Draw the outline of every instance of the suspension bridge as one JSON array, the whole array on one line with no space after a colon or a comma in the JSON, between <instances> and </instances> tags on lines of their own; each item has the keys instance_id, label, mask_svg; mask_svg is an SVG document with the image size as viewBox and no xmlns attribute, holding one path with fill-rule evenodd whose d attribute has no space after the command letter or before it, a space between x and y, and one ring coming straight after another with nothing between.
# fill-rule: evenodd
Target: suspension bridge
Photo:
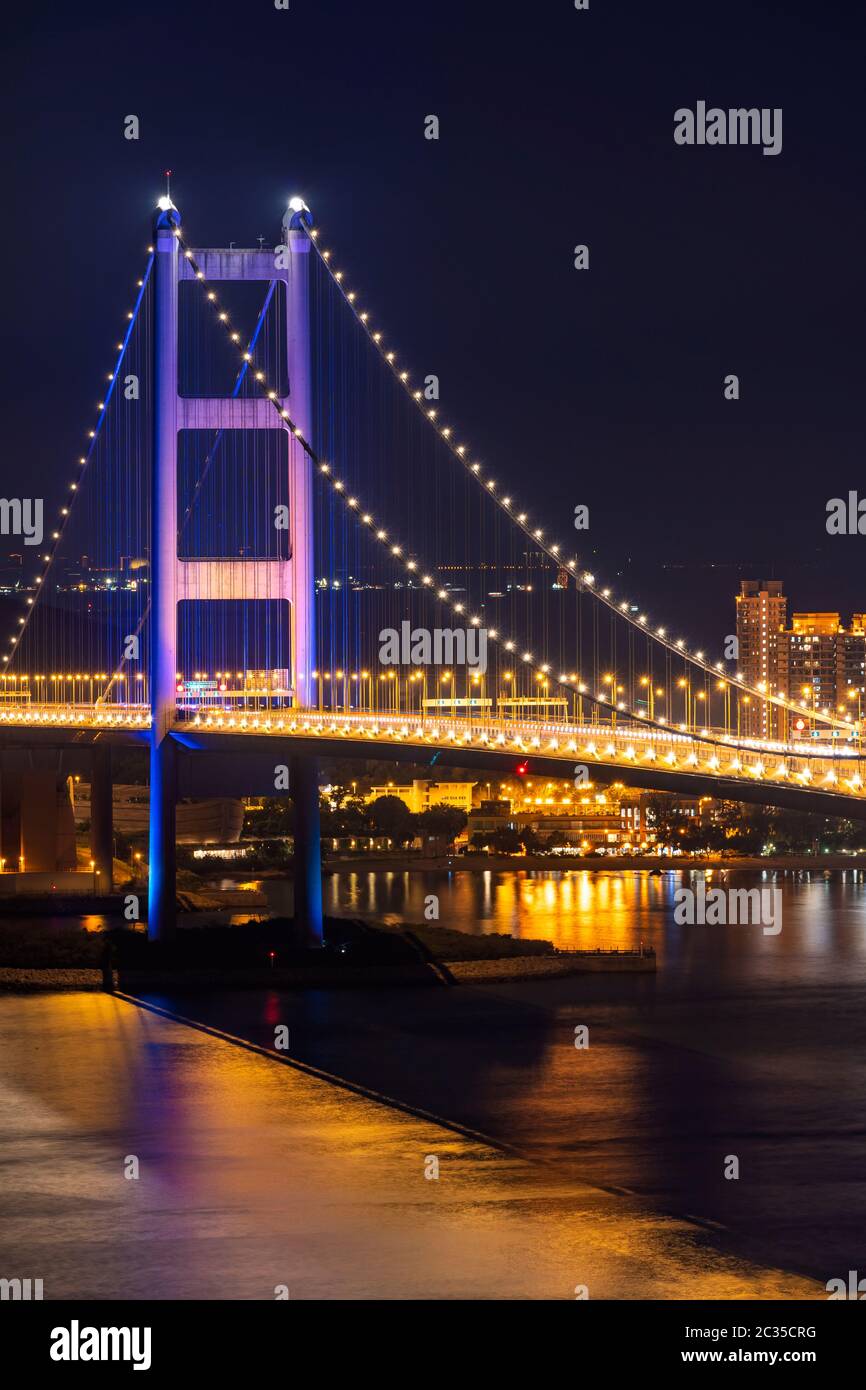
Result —
<instances>
[{"instance_id":1,"label":"suspension bridge","mask_svg":"<svg viewBox=\"0 0 866 1390\"><path fill-rule=\"evenodd\" d=\"M745 680L733 664L703 651L594 573L563 532L558 536L502 485L440 413L438 379L412 373L326 244L303 201L293 198L273 246L214 248L188 246L179 211L167 193L156 211L153 236L81 450L70 463L67 491L22 580L0 673L3 864L52 868L58 778L82 759L91 761L93 854L104 884L111 881L111 745L146 741L150 751L149 932L156 937L175 920L175 802L201 782L185 765L208 754L240 790L274 793L274 768L285 764L295 808L296 912L313 939L321 938L317 757L371 758L594 779L866 819L860 708L821 709ZM542 468L529 437L520 446L526 490Z\"/></svg>"}]
</instances>

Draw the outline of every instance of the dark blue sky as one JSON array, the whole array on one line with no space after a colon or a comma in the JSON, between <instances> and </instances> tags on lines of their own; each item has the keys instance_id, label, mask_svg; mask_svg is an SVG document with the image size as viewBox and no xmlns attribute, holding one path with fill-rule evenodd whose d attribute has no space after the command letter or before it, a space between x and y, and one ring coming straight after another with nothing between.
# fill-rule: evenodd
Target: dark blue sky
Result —
<instances>
[{"instance_id":1,"label":"dark blue sky","mask_svg":"<svg viewBox=\"0 0 866 1390\"><path fill-rule=\"evenodd\" d=\"M440 375L443 412L532 511L566 529L576 503L589 504L596 573L613 578L626 566L627 590L704 642L730 631L738 577L776 573L800 608L866 609L862 538L828 538L824 525L826 499L866 485L864 462L864 19L850 3L594 0L585 14L564 0L522 6L437 0L436 4L293 0L287 12L264 0L97 5L41 5L12 35L4 89L6 157L2 492L20 496L23 468L30 490L55 499L83 440L139 270L164 166L174 168L173 191L192 244L250 244L261 233L272 239L288 194L302 192L345 269L415 371ZM768 159L756 148L679 148L673 141L674 111L702 99L719 106L783 107L783 153ZM590 272L573 270L574 244L589 243ZM723 376L740 375L741 401L723 400ZM123 117L139 115L141 140L123 139ZM422 138L427 113L441 119L439 142Z\"/></svg>"}]
</instances>

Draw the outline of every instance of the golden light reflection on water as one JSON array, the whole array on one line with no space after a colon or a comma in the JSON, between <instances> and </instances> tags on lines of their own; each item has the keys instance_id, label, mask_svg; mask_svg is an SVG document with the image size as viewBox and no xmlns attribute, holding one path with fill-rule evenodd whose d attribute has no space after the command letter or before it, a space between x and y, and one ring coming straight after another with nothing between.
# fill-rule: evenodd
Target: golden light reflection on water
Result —
<instances>
[{"instance_id":1,"label":"golden light reflection on water","mask_svg":"<svg viewBox=\"0 0 866 1390\"><path fill-rule=\"evenodd\" d=\"M771 871L754 872L687 870L482 870L425 871L419 868L410 872L345 870L329 875L325 882L325 909L334 915L357 915L390 924L425 922L425 899L436 894L440 922L471 934L500 933L520 938L548 939L561 948L592 949L599 947L635 948L641 943L654 945L660 955L673 944L696 942L695 930L734 934L754 958L779 959L792 951L830 952L841 948L861 958L866 954L866 883L862 878L825 880L819 873L776 875ZM785 930L777 937L763 934L759 925L701 929L679 927L674 920L675 892L705 876L712 886L780 888L783 896ZM273 909L286 885L264 883Z\"/></svg>"},{"instance_id":2,"label":"golden light reflection on water","mask_svg":"<svg viewBox=\"0 0 866 1390\"><path fill-rule=\"evenodd\" d=\"M472 933L501 933L520 937L552 940L560 947L635 946L654 922L658 923L679 876L652 877L648 874L581 870L534 871L530 870L437 873L347 870L328 877L325 890L326 910L336 915L358 914L392 922L424 922L426 897L433 891L439 899L439 921Z\"/></svg>"}]
</instances>

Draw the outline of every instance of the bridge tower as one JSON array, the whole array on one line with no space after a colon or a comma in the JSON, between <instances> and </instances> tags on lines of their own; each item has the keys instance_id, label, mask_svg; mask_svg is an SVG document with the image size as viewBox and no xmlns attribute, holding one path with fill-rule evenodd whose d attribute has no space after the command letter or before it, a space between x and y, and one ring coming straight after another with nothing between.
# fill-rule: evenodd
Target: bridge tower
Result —
<instances>
[{"instance_id":1,"label":"bridge tower","mask_svg":"<svg viewBox=\"0 0 866 1390\"><path fill-rule=\"evenodd\" d=\"M310 214L301 200L293 200L283 219L283 245L277 249L192 249L192 257L208 282L231 280L281 282L285 285L288 396L273 403L265 398L188 398L178 394L178 308L180 280L196 278L192 264L179 250L181 217L169 197L160 199L154 230L154 435L152 497L150 682L152 713L150 769L150 812L148 934L156 938L174 922L176 875L176 745L171 733L176 717L178 602L277 599L290 605L290 676L295 705L311 703L315 664L313 484L311 460L299 446L288 445L289 558L274 560L225 560L181 559L178 554L178 431L185 429L291 429L278 412L284 409L307 441L312 434L309 303ZM296 845L296 884L302 880L301 911L312 939L321 939L321 888L312 884L318 873L318 825ZM311 787L316 785L316 766L294 758L293 793L308 808L300 818L303 828L310 819Z\"/></svg>"}]
</instances>

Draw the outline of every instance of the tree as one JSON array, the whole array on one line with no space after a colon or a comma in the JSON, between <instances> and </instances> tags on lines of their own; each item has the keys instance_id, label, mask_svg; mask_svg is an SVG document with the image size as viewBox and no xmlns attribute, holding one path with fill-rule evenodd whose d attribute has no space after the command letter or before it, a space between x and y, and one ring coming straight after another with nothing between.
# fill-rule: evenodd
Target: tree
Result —
<instances>
[{"instance_id":1,"label":"tree","mask_svg":"<svg viewBox=\"0 0 866 1390\"><path fill-rule=\"evenodd\" d=\"M646 808L646 819L648 828L654 831L659 844L673 844L679 840L679 831L683 828L681 819L674 814L674 797L660 792L648 800Z\"/></svg>"},{"instance_id":2,"label":"tree","mask_svg":"<svg viewBox=\"0 0 866 1390\"><path fill-rule=\"evenodd\" d=\"M542 849L545 853L557 848L561 848L566 846L570 843L566 835L561 830L554 830L542 841Z\"/></svg>"},{"instance_id":3,"label":"tree","mask_svg":"<svg viewBox=\"0 0 866 1390\"><path fill-rule=\"evenodd\" d=\"M371 833L369 818L365 809L353 801L334 810L323 802L320 809L321 833L323 837L357 836L361 837Z\"/></svg>"},{"instance_id":4,"label":"tree","mask_svg":"<svg viewBox=\"0 0 866 1390\"><path fill-rule=\"evenodd\" d=\"M417 828L426 838L440 839L451 845L456 837L465 829L469 818L462 809L446 805L431 807L417 816Z\"/></svg>"},{"instance_id":5,"label":"tree","mask_svg":"<svg viewBox=\"0 0 866 1390\"><path fill-rule=\"evenodd\" d=\"M491 846L497 852L507 854L517 854L522 847L521 837L517 831L507 826L494 832L490 839Z\"/></svg>"},{"instance_id":6,"label":"tree","mask_svg":"<svg viewBox=\"0 0 866 1390\"><path fill-rule=\"evenodd\" d=\"M415 818L407 806L399 797L384 795L375 799L368 808L368 815L375 833L388 838L398 845L403 845L412 838L415 832Z\"/></svg>"},{"instance_id":7,"label":"tree","mask_svg":"<svg viewBox=\"0 0 866 1390\"><path fill-rule=\"evenodd\" d=\"M244 817L244 834L257 837L278 836L292 836L294 828L294 807L290 800L282 798L264 798L261 810L246 810Z\"/></svg>"}]
</instances>

